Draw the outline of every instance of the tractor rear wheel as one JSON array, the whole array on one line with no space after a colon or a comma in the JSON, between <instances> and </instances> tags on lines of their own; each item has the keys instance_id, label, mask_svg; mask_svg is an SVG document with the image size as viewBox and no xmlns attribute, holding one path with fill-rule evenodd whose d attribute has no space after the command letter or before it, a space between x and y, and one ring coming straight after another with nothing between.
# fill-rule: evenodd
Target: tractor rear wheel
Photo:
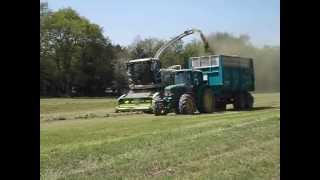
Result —
<instances>
[{"instance_id":1,"label":"tractor rear wheel","mask_svg":"<svg viewBox=\"0 0 320 180\"><path fill-rule=\"evenodd\" d=\"M243 110L245 108L246 104L246 97L244 93L239 93L237 96L236 94L235 101L233 104L234 109L237 110Z\"/></svg>"},{"instance_id":2,"label":"tractor rear wheel","mask_svg":"<svg viewBox=\"0 0 320 180\"><path fill-rule=\"evenodd\" d=\"M182 114L192 114L196 111L196 107L194 99L190 94L184 94L180 97L179 102L179 112Z\"/></svg>"},{"instance_id":3,"label":"tractor rear wheel","mask_svg":"<svg viewBox=\"0 0 320 180\"><path fill-rule=\"evenodd\" d=\"M212 113L214 110L214 106L215 108L214 103L215 105L214 99L215 101L214 97L213 92L211 88L207 88L205 89L204 90L202 100L202 104L200 108L199 109L200 112L203 113Z\"/></svg>"}]
</instances>

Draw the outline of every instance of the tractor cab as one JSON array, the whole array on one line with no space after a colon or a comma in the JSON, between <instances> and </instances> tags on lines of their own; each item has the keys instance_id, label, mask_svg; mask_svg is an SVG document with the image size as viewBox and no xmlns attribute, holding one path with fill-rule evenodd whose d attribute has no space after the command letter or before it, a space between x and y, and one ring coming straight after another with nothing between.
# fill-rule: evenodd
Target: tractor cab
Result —
<instances>
[{"instance_id":1,"label":"tractor cab","mask_svg":"<svg viewBox=\"0 0 320 180\"><path fill-rule=\"evenodd\" d=\"M170 85L165 87L164 91L164 95L162 99L157 100L155 103L155 110L154 108L155 115L165 114L169 112L173 111L178 114L191 114L198 110L200 112L212 112L213 107L212 90L208 87L206 82L203 79L203 75L202 71L198 70L190 69L182 69L174 71L174 83Z\"/></svg>"},{"instance_id":2,"label":"tractor cab","mask_svg":"<svg viewBox=\"0 0 320 180\"><path fill-rule=\"evenodd\" d=\"M188 86L189 85L194 86L198 86L202 84L203 84L203 76L201 71L196 70L184 69L186 70L182 70L176 71L174 80L174 84L184 84Z\"/></svg>"},{"instance_id":3,"label":"tractor cab","mask_svg":"<svg viewBox=\"0 0 320 180\"><path fill-rule=\"evenodd\" d=\"M170 85L165 87L164 92L166 97L167 96L173 95L180 96L182 92L183 93L187 92L192 93L200 86L204 85L203 76L202 72L198 70L186 69L182 69L180 70L176 70L174 73L174 82Z\"/></svg>"},{"instance_id":4,"label":"tractor cab","mask_svg":"<svg viewBox=\"0 0 320 180\"><path fill-rule=\"evenodd\" d=\"M182 69L180 70L176 70L174 73L174 80L172 84L165 87L164 92L166 97L166 95L174 94L179 96L182 92L186 92L193 93L197 87L198 88L200 86L205 84L203 80L203 76L202 72L198 70L186 69Z\"/></svg>"}]
</instances>

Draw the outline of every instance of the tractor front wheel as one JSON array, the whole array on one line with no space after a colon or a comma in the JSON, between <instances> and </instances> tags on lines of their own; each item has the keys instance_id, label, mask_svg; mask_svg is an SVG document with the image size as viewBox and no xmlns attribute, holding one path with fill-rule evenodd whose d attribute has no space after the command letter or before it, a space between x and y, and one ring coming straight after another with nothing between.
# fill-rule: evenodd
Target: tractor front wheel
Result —
<instances>
[{"instance_id":1,"label":"tractor front wheel","mask_svg":"<svg viewBox=\"0 0 320 180\"><path fill-rule=\"evenodd\" d=\"M196 111L196 107L194 99L190 94L184 94L180 97L179 102L179 112L182 114L192 114Z\"/></svg>"}]
</instances>

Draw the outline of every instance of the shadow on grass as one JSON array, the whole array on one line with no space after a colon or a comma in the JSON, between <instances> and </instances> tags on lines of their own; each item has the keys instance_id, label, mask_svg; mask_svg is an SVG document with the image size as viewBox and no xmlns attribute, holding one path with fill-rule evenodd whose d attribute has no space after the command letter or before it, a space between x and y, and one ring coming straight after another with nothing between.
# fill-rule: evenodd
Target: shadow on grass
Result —
<instances>
[{"instance_id":1,"label":"shadow on grass","mask_svg":"<svg viewBox=\"0 0 320 180\"><path fill-rule=\"evenodd\" d=\"M203 115L204 114L223 114L229 112L234 112L239 111L237 112L250 111L256 111L270 109L280 109L280 107L264 106L260 106L262 107L254 107L250 109L238 110L236 110L232 108L233 109L228 109L224 111L216 111L213 113L201 113L197 112L193 114L183 114L185 116ZM183 115L181 114L169 113L168 115L172 116L181 115Z\"/></svg>"},{"instance_id":2,"label":"shadow on grass","mask_svg":"<svg viewBox=\"0 0 320 180\"><path fill-rule=\"evenodd\" d=\"M260 110L273 109L280 109L280 107L266 106L262 106L260 107L254 107L250 109L237 110L233 109L229 109L226 111L256 111Z\"/></svg>"}]
</instances>

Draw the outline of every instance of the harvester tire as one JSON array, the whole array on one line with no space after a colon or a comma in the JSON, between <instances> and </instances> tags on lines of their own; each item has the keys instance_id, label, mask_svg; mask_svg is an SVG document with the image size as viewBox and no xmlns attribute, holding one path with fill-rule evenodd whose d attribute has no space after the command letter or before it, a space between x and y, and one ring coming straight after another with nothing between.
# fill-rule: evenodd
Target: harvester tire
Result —
<instances>
[{"instance_id":1,"label":"harvester tire","mask_svg":"<svg viewBox=\"0 0 320 180\"><path fill-rule=\"evenodd\" d=\"M196 107L194 99L190 94L184 94L180 97L179 102L179 112L182 114L194 114L195 110L196 112Z\"/></svg>"},{"instance_id":2,"label":"harvester tire","mask_svg":"<svg viewBox=\"0 0 320 180\"><path fill-rule=\"evenodd\" d=\"M254 99L252 95L248 92L246 94L246 99L245 108L248 109L252 109L253 107Z\"/></svg>"},{"instance_id":3,"label":"harvester tire","mask_svg":"<svg viewBox=\"0 0 320 180\"><path fill-rule=\"evenodd\" d=\"M246 103L246 97L244 93L242 93L238 94L235 98L235 102L233 104L235 110L241 110L245 109Z\"/></svg>"},{"instance_id":4,"label":"harvester tire","mask_svg":"<svg viewBox=\"0 0 320 180\"><path fill-rule=\"evenodd\" d=\"M212 113L215 109L215 100L213 92L211 88L206 88L203 93L202 100L201 108L199 108L199 111L202 113Z\"/></svg>"},{"instance_id":5,"label":"harvester tire","mask_svg":"<svg viewBox=\"0 0 320 180\"><path fill-rule=\"evenodd\" d=\"M153 101L152 106L153 106L152 113L156 116L162 115L163 113L162 114L163 109L161 107L162 104L159 104L160 98L161 100L160 95L156 95L158 96L155 96L153 100L151 101Z\"/></svg>"},{"instance_id":6,"label":"harvester tire","mask_svg":"<svg viewBox=\"0 0 320 180\"><path fill-rule=\"evenodd\" d=\"M156 104L153 110L154 115L156 116L160 116L162 113L161 114L161 109L159 107L158 108Z\"/></svg>"}]
</instances>

